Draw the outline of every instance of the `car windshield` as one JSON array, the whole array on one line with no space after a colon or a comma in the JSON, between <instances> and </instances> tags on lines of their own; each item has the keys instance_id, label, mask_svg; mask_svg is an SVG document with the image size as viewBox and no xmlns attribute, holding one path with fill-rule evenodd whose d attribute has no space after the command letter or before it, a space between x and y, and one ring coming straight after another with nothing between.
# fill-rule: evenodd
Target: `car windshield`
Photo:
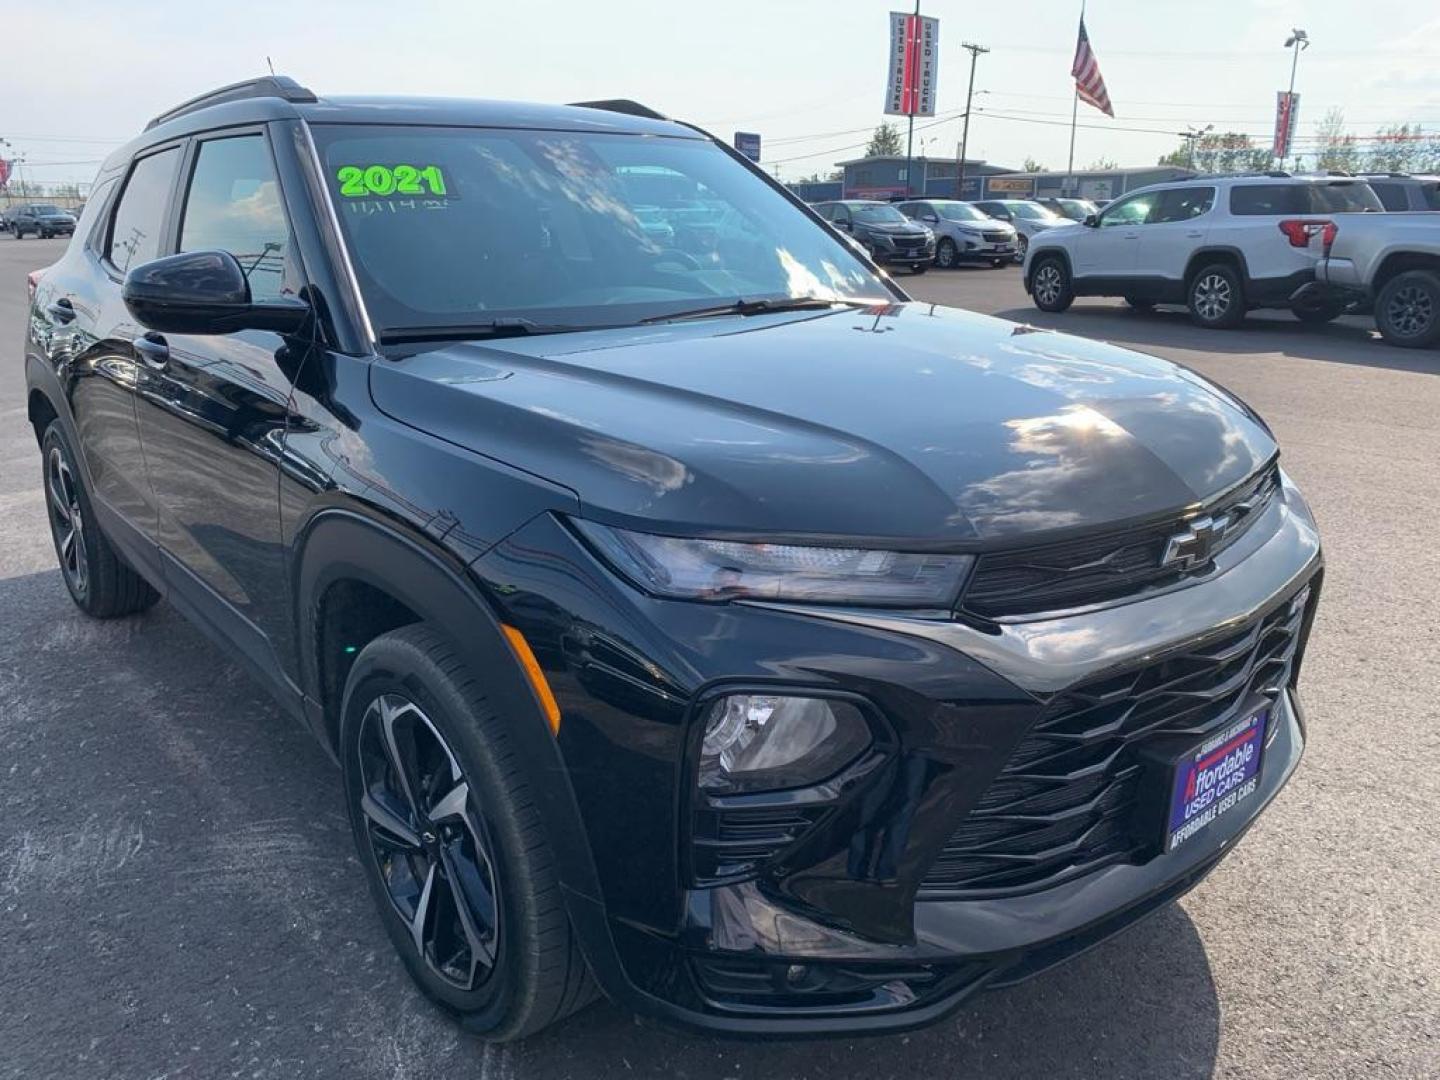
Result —
<instances>
[{"instance_id":1,"label":"car windshield","mask_svg":"<svg viewBox=\"0 0 1440 1080\"><path fill-rule=\"evenodd\" d=\"M852 214L856 220L869 224L880 224L903 223L908 220L895 206L887 204L859 204L852 206Z\"/></svg>"},{"instance_id":2,"label":"car windshield","mask_svg":"<svg viewBox=\"0 0 1440 1080\"><path fill-rule=\"evenodd\" d=\"M950 221L987 221L991 220L988 216L974 207L965 203L956 202L937 204L939 216Z\"/></svg>"},{"instance_id":3,"label":"car windshield","mask_svg":"<svg viewBox=\"0 0 1440 1080\"><path fill-rule=\"evenodd\" d=\"M38 215L57 215L63 213L58 207L50 204L42 204L33 207L33 212Z\"/></svg>"},{"instance_id":4,"label":"car windshield","mask_svg":"<svg viewBox=\"0 0 1440 1080\"><path fill-rule=\"evenodd\" d=\"M589 132L315 124L332 196L370 314L378 330L485 327L509 318L547 329L624 325L732 302L810 297L889 300L893 295L836 234L815 224L762 180L708 140Z\"/></svg>"},{"instance_id":5,"label":"car windshield","mask_svg":"<svg viewBox=\"0 0 1440 1080\"><path fill-rule=\"evenodd\" d=\"M1041 205L1036 203L1016 201L1002 204L1015 216L1032 220L1059 220L1058 215Z\"/></svg>"}]
</instances>

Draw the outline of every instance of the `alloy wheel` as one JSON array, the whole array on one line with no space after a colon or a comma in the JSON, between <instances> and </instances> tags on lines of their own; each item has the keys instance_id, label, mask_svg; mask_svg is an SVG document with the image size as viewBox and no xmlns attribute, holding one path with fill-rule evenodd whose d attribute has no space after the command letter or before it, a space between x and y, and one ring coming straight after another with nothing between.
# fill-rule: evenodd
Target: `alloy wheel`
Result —
<instances>
[{"instance_id":1,"label":"alloy wheel","mask_svg":"<svg viewBox=\"0 0 1440 1080\"><path fill-rule=\"evenodd\" d=\"M448 744L418 705L398 693L384 693L371 701L362 717L359 744L362 810L372 853L393 907L408 927L416 952L437 976L461 990L471 990L483 983L495 969L500 945L500 904L493 842L485 821L476 810L469 783Z\"/></svg>"},{"instance_id":2,"label":"alloy wheel","mask_svg":"<svg viewBox=\"0 0 1440 1080\"><path fill-rule=\"evenodd\" d=\"M1435 316L1433 299L1429 291L1418 285L1406 285L1396 291L1387 305L1385 315L1390 325L1397 335L1408 338L1422 336L1431 326Z\"/></svg>"},{"instance_id":3,"label":"alloy wheel","mask_svg":"<svg viewBox=\"0 0 1440 1080\"><path fill-rule=\"evenodd\" d=\"M88 582L88 563L84 542L84 520L80 505L76 480L59 446L52 446L47 457L46 472L47 501L49 505L51 525L63 572L77 594L84 595Z\"/></svg>"},{"instance_id":4,"label":"alloy wheel","mask_svg":"<svg viewBox=\"0 0 1440 1080\"><path fill-rule=\"evenodd\" d=\"M1057 302L1063 290L1063 283L1060 269L1051 262L1043 266L1036 272L1032 286L1035 296L1042 304L1049 305Z\"/></svg>"},{"instance_id":5,"label":"alloy wheel","mask_svg":"<svg viewBox=\"0 0 1440 1080\"><path fill-rule=\"evenodd\" d=\"M1222 274L1207 274L1195 283L1193 295L1193 301L1197 314L1206 321L1214 321L1222 318L1229 309L1232 301L1232 292L1230 283Z\"/></svg>"},{"instance_id":6,"label":"alloy wheel","mask_svg":"<svg viewBox=\"0 0 1440 1080\"><path fill-rule=\"evenodd\" d=\"M954 241L947 238L941 241L936 254L936 265L943 269L953 268L957 261L958 252Z\"/></svg>"}]
</instances>

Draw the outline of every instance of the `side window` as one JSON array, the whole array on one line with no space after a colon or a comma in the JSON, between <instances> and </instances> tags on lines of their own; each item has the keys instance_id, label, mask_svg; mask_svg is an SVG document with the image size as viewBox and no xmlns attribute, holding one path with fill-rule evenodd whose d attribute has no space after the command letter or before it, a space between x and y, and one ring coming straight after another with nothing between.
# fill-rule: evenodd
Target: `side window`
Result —
<instances>
[{"instance_id":1,"label":"side window","mask_svg":"<svg viewBox=\"0 0 1440 1080\"><path fill-rule=\"evenodd\" d=\"M286 257L289 247L289 231L270 154L262 135L256 134L209 140L200 144L184 205L179 251L222 250L234 255L247 275L253 299L262 301L295 292L294 283L286 281Z\"/></svg>"},{"instance_id":2,"label":"side window","mask_svg":"<svg viewBox=\"0 0 1440 1080\"><path fill-rule=\"evenodd\" d=\"M132 169L115 211L105 255L121 272L154 259L161 253L162 230L179 158L179 148L171 148L139 159Z\"/></svg>"},{"instance_id":3,"label":"side window","mask_svg":"<svg viewBox=\"0 0 1440 1080\"><path fill-rule=\"evenodd\" d=\"M1099 219L1099 227L1104 228L1118 226L1136 226L1146 221L1152 207L1158 201L1159 193L1147 193L1126 198L1108 207Z\"/></svg>"},{"instance_id":4,"label":"side window","mask_svg":"<svg viewBox=\"0 0 1440 1080\"><path fill-rule=\"evenodd\" d=\"M1404 188L1400 184L1375 181L1370 181L1370 186L1380 200L1386 211L1402 211L1408 209L1408 202Z\"/></svg>"},{"instance_id":5,"label":"side window","mask_svg":"<svg viewBox=\"0 0 1440 1080\"><path fill-rule=\"evenodd\" d=\"M834 208L833 220L838 223L849 223L851 219L849 208L841 204L837 204Z\"/></svg>"},{"instance_id":6,"label":"side window","mask_svg":"<svg viewBox=\"0 0 1440 1080\"><path fill-rule=\"evenodd\" d=\"M100 226L104 211L116 182L113 177L96 185L90 193L76 227L75 236L84 238L87 246L98 253L104 242L104 230Z\"/></svg>"},{"instance_id":7,"label":"side window","mask_svg":"<svg viewBox=\"0 0 1440 1080\"><path fill-rule=\"evenodd\" d=\"M1230 190L1230 209L1232 214L1243 216L1278 215L1306 213L1300 204L1300 191L1297 185L1265 184L1237 185Z\"/></svg>"},{"instance_id":8,"label":"side window","mask_svg":"<svg viewBox=\"0 0 1440 1080\"><path fill-rule=\"evenodd\" d=\"M819 215L826 221L832 221L834 216L834 204L827 203L818 205L814 208Z\"/></svg>"},{"instance_id":9,"label":"side window","mask_svg":"<svg viewBox=\"0 0 1440 1080\"><path fill-rule=\"evenodd\" d=\"M1188 221L1209 211L1213 205L1215 191L1214 187L1189 187L1173 189L1162 192L1158 203L1152 210L1147 220L1148 224Z\"/></svg>"},{"instance_id":10,"label":"side window","mask_svg":"<svg viewBox=\"0 0 1440 1080\"><path fill-rule=\"evenodd\" d=\"M902 203L896 207L907 217L912 219L919 218L922 214L922 208L920 204L912 203Z\"/></svg>"},{"instance_id":11,"label":"side window","mask_svg":"<svg viewBox=\"0 0 1440 1080\"><path fill-rule=\"evenodd\" d=\"M1429 181L1422 183L1422 192L1425 208L1429 210L1440 210L1440 182Z\"/></svg>"}]
</instances>

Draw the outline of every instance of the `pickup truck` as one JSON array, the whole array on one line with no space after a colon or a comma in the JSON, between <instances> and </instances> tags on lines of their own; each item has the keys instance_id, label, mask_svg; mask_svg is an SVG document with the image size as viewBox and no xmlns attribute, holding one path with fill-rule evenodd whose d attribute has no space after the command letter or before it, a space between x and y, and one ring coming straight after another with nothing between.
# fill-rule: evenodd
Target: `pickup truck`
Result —
<instances>
[{"instance_id":1,"label":"pickup truck","mask_svg":"<svg viewBox=\"0 0 1440 1080\"><path fill-rule=\"evenodd\" d=\"M1349 214L1324 231L1325 252L1316 269L1316 285L1337 300L1359 301L1373 306L1377 329L1389 344L1414 348L1440 345L1440 212L1404 212L1379 214Z\"/></svg>"}]
</instances>

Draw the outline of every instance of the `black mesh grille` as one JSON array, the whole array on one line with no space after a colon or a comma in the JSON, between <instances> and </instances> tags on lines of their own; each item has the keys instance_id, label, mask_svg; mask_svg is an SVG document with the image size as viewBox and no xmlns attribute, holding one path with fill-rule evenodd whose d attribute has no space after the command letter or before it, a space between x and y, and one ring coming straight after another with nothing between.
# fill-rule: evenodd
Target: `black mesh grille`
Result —
<instances>
[{"instance_id":1,"label":"black mesh grille","mask_svg":"<svg viewBox=\"0 0 1440 1080\"><path fill-rule=\"evenodd\" d=\"M931 894L1000 894L1035 890L1116 861L1139 860L1155 850L1164 809L1142 781L1147 762L1142 752L1158 740L1187 735L1198 740L1262 697L1275 699L1290 680L1309 590L1249 625L1141 667L1077 684L1053 698L973 811L964 819L927 875L921 889Z\"/></svg>"},{"instance_id":2,"label":"black mesh grille","mask_svg":"<svg viewBox=\"0 0 1440 1080\"><path fill-rule=\"evenodd\" d=\"M991 231L982 233L984 241L991 243L1003 243L1012 239L1008 233L1001 231Z\"/></svg>"},{"instance_id":3,"label":"black mesh grille","mask_svg":"<svg viewBox=\"0 0 1440 1080\"><path fill-rule=\"evenodd\" d=\"M706 808L695 810L692 831L694 874L698 884L705 885L742 878L753 873L759 865L785 848L821 816L825 806L757 806L746 807Z\"/></svg>"},{"instance_id":4,"label":"black mesh grille","mask_svg":"<svg viewBox=\"0 0 1440 1080\"><path fill-rule=\"evenodd\" d=\"M961 605L963 610L990 619L1089 605L1119 599L1180 580L1185 573L1203 570L1207 564L1182 571L1160 565L1170 539L1198 516L1229 517L1229 526L1211 553L1212 557L1239 538L1267 506L1279 487L1278 467L1272 466L1250 481L1194 513L1146 527L1088 536L1071 541L980 556Z\"/></svg>"}]
</instances>

